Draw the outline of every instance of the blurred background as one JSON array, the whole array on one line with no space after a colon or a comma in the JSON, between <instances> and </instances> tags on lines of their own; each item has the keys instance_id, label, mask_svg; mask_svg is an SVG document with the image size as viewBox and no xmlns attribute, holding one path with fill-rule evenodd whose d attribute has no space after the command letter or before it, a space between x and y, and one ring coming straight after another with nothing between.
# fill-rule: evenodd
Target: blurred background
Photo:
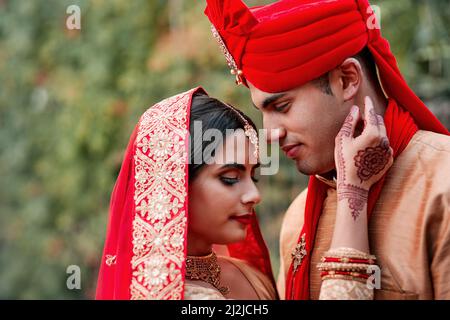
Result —
<instances>
[{"instance_id":1,"label":"blurred background","mask_svg":"<svg viewBox=\"0 0 450 320\"><path fill-rule=\"evenodd\" d=\"M104 241L110 196L130 134L142 113L149 107L164 98L201 84L211 95L240 107L261 127L261 117L252 106L246 87L236 87L220 50L211 35L208 21L203 13L205 1L191 0L0 0L0 299L90 299L94 297L98 269ZM389 40L404 75L411 86L445 124L450 127L450 4L448 0L422 1L416 0L372 1L381 8L381 23L384 36ZM274 271L279 272L278 237L283 213L298 193L306 186L307 178L298 174L293 164L282 155L280 172L276 176L262 177L260 184L264 199L258 209L265 238L270 248ZM81 270L81 290L69 290L66 285L68 265L78 265ZM81 30L66 29L67 7L77 5L81 12ZM273 2L253 0L245 2L250 6Z\"/></svg>"}]
</instances>

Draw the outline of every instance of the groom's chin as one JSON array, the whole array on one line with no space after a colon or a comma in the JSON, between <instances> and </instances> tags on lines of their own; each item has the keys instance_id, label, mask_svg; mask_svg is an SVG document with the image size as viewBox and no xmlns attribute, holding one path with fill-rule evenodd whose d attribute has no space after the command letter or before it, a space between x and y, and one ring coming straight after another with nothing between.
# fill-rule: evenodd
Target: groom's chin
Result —
<instances>
[{"instance_id":1,"label":"groom's chin","mask_svg":"<svg viewBox=\"0 0 450 320\"><path fill-rule=\"evenodd\" d=\"M307 161L301 160L296 159L295 162L296 167L298 172L303 174L306 175L315 175L317 171L317 169L311 166Z\"/></svg>"},{"instance_id":2,"label":"groom's chin","mask_svg":"<svg viewBox=\"0 0 450 320\"><path fill-rule=\"evenodd\" d=\"M327 173L333 170L334 168L333 164L327 165L322 165L324 164L318 165L311 161L303 160L296 159L295 161L296 167L298 172L308 176L317 175L322 175Z\"/></svg>"}]
</instances>

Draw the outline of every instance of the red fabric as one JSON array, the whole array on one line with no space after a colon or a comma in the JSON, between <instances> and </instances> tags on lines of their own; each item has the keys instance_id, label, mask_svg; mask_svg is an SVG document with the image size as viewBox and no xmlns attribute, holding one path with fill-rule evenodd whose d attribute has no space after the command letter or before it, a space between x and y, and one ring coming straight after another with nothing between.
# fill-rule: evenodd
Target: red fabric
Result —
<instances>
[{"instance_id":1,"label":"red fabric","mask_svg":"<svg viewBox=\"0 0 450 320\"><path fill-rule=\"evenodd\" d=\"M234 59L240 60L247 40L247 36L252 28L257 24L257 21L249 11L245 4L239 1L232 2L232 1L219 1L206 8L205 13L215 21L215 27L221 36L226 38L227 46L233 53ZM222 12L227 12L227 15L223 15Z\"/></svg>"},{"instance_id":2,"label":"red fabric","mask_svg":"<svg viewBox=\"0 0 450 320\"><path fill-rule=\"evenodd\" d=\"M111 196L109 224L107 230L103 256L98 278L97 285L96 299L119 299L121 300L130 298L129 289L129 285L131 277L131 265L130 263L132 250L131 247L131 232L126 232L126 230L131 230L132 216L131 212L134 212L134 206L133 194L130 189L134 184L134 167L133 156L135 148L134 142L136 137L137 126L131 136L124 158L120 172ZM105 268L106 255L111 252L116 252L116 264L115 268Z\"/></svg>"},{"instance_id":3,"label":"red fabric","mask_svg":"<svg viewBox=\"0 0 450 320\"><path fill-rule=\"evenodd\" d=\"M132 265L133 260L146 260L142 263L151 262L153 249L152 244L156 236L162 234L155 234L151 221L146 221L145 228L139 229L135 227L140 212L135 204L136 188L154 188L155 184L151 186L139 184L140 175L144 166L151 167L152 162L150 146L154 131L169 128L178 132L176 139L181 137L184 150L188 155L189 151L188 139L182 136L182 127L173 127L173 123L167 126L159 126L161 114L171 113L168 122L175 118L185 121L187 131L189 131L190 108L193 95L197 92L204 92L203 88L196 88L189 91L162 101L150 108L142 117L131 135L118 178L111 196L109 221L97 285L96 299L117 299L121 300L136 299L144 299L161 296L165 299L184 299L184 285L188 214L188 197L187 193L175 203L182 205L175 211L171 210L171 219L165 223L167 227L172 226L183 218L187 218L187 223L181 223L173 229L184 236L183 246L169 248L176 251L169 253L176 259L181 258L181 265L176 265L170 260L166 261L161 265L161 269L173 267L181 275L181 279L175 281L169 277L162 288L152 287L146 291L145 285L139 277L140 270ZM271 267L269 253L260 231L255 212L251 223L248 227L246 239L239 243L228 245L228 249L230 256L243 260L262 272L270 278L275 286ZM138 241L147 241L147 253L137 256L135 244L138 239L136 233L143 231L145 236ZM171 157L157 163L171 172L179 163L170 161ZM184 165L184 186L188 191L188 166ZM145 127L145 132L140 131L142 122L152 122L153 125ZM146 153L147 160L138 162L137 154ZM152 171L145 181L151 181ZM135 288L143 288L137 295ZM163 236L170 238L174 235L170 233ZM142 295L145 291L149 296ZM185 110L187 116L182 115Z\"/></svg>"},{"instance_id":4,"label":"red fabric","mask_svg":"<svg viewBox=\"0 0 450 320\"><path fill-rule=\"evenodd\" d=\"M308 253L304 258L301 265L296 274L293 274L293 267L292 264L287 275L286 290L286 299L298 299L302 300L309 299L309 283L311 251L314 246L315 237L318 223L322 210L322 205L326 197L328 186L312 176L309 182L306 202L304 226L299 236L305 234L306 242L306 249ZM384 117L388 138L393 149L395 158L402 152L418 129L414 121L408 112L398 106L395 100L390 100ZM368 216L370 217L375 204L378 199L384 184L385 176L371 188L369 193L368 208Z\"/></svg>"},{"instance_id":5,"label":"red fabric","mask_svg":"<svg viewBox=\"0 0 450 320\"><path fill-rule=\"evenodd\" d=\"M228 245L228 250L231 256L239 259L248 261L251 265L265 274L268 275L274 286L276 286L275 281L272 275L272 271L269 252L267 246L266 246L260 230L258 221L255 213L253 213L252 223L248 227L246 241Z\"/></svg>"}]
</instances>

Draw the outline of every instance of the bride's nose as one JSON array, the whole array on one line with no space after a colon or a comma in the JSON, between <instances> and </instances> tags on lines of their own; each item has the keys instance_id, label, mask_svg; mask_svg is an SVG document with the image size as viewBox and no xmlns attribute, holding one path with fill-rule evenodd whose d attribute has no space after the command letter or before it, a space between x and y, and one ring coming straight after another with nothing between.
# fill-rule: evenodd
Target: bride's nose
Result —
<instances>
[{"instance_id":1,"label":"bride's nose","mask_svg":"<svg viewBox=\"0 0 450 320\"><path fill-rule=\"evenodd\" d=\"M247 204L251 204L255 205L261 202L261 196L259 191L255 184L252 182L253 183L249 183L247 188L241 197L242 203Z\"/></svg>"}]
</instances>

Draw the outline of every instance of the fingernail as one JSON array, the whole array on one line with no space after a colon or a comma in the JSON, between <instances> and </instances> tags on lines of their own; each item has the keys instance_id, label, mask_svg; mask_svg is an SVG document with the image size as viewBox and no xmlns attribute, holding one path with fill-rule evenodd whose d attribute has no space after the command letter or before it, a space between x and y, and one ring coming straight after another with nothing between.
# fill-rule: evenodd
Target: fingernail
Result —
<instances>
[{"instance_id":1,"label":"fingernail","mask_svg":"<svg viewBox=\"0 0 450 320\"><path fill-rule=\"evenodd\" d=\"M357 113L359 109L358 106L354 105L353 107L352 105L351 112L352 114L356 114Z\"/></svg>"}]
</instances>

